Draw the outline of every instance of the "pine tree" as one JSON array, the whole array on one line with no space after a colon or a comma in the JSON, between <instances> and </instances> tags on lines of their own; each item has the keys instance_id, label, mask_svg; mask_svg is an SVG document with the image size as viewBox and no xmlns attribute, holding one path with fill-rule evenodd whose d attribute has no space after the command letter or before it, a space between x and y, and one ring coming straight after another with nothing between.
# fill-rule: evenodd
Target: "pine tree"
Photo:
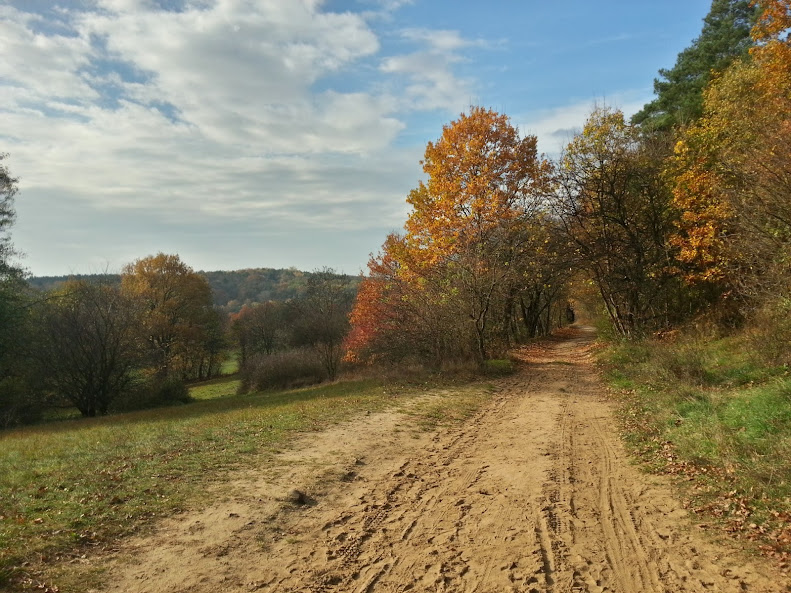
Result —
<instances>
[{"instance_id":1,"label":"pine tree","mask_svg":"<svg viewBox=\"0 0 791 593\"><path fill-rule=\"evenodd\" d=\"M660 77L654 80L655 99L633 116L632 121L651 131L668 130L675 126L687 124L699 118L703 111L703 90L711 79L712 73L724 71L736 58L746 56L752 44L750 31L756 17L756 11L749 0L713 0L711 8L704 20L702 32L691 44L679 54L673 68L659 70Z\"/></svg>"}]
</instances>

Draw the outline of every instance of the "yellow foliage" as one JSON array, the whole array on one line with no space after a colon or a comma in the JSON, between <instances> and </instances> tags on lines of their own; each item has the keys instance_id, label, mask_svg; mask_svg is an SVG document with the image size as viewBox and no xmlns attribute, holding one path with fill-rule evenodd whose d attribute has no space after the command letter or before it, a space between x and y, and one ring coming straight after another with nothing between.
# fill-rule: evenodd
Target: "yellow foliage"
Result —
<instances>
[{"instance_id":1,"label":"yellow foliage","mask_svg":"<svg viewBox=\"0 0 791 593\"><path fill-rule=\"evenodd\" d=\"M751 34L758 44L752 49L749 61L738 61L709 85L704 94L704 117L684 131L666 170L673 186L674 205L682 212L677 233L670 241L679 248L678 260L687 265L687 280L735 280L743 271L770 265L765 258L774 256L791 232L791 201L788 197L791 185L791 145L788 140L791 129L791 48L788 31L791 26L791 8L787 0L758 0L762 13Z\"/></svg>"},{"instance_id":2,"label":"yellow foliage","mask_svg":"<svg viewBox=\"0 0 791 593\"><path fill-rule=\"evenodd\" d=\"M429 180L408 194L407 202L414 208L406 223L407 243L414 247L419 258L426 263L432 264L473 245L483 243L507 222L533 209L536 190L545 182L548 164L538 159L535 136L520 137L517 129L510 125L507 116L479 107L473 107L469 115L462 114L459 119L445 126L439 140L428 143L422 165Z\"/></svg>"}]
</instances>

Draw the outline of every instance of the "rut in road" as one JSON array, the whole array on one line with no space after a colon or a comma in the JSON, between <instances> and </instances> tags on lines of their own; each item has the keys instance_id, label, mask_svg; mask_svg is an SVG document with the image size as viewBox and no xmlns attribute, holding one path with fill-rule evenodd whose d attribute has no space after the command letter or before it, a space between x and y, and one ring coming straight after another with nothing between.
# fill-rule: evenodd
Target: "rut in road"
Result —
<instances>
[{"instance_id":1,"label":"rut in road","mask_svg":"<svg viewBox=\"0 0 791 593\"><path fill-rule=\"evenodd\" d=\"M260 501L265 481L294 480L295 474L249 481L230 502L220 503L196 517L183 517L162 530L157 541L138 541L135 566L120 569L112 591L151 593L163 591L208 591L413 592L660 593L669 592L778 592L791 590L756 559L750 560L725 545L715 545L691 527L687 514L664 479L644 475L629 464L616 434L612 413L587 355L593 331L582 328L521 354L525 362L517 374L500 382L492 402L465 424L417 439L392 431L392 417L375 415L346 427L345 440L333 440L333 461L351 480L333 482L315 505L287 512ZM328 442L316 442L294 454L321 460Z\"/></svg>"}]
</instances>

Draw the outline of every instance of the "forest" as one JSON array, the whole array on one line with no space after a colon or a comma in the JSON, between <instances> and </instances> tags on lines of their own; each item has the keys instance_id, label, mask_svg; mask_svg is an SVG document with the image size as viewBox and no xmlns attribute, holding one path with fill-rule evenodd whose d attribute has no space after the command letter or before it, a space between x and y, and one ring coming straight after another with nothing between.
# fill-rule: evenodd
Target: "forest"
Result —
<instances>
[{"instance_id":1,"label":"forest","mask_svg":"<svg viewBox=\"0 0 791 593\"><path fill-rule=\"evenodd\" d=\"M292 268L286 269L257 268L231 271L196 271L209 282L214 306L228 313L238 313L243 307L271 301L286 301L301 296L305 292L311 272L305 272ZM120 285L122 276L115 274L78 275L66 276L36 276L27 278L28 284L33 288L43 291L50 291L71 280L85 279L93 282L100 281ZM359 284L359 277L352 277L352 286Z\"/></svg>"}]
</instances>

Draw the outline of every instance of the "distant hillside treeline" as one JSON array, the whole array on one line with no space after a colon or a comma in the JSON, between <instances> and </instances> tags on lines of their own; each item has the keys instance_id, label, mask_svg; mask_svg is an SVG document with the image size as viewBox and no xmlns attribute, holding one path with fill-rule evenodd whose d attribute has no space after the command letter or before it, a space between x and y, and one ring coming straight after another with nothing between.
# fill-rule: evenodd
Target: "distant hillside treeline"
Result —
<instances>
[{"instance_id":1,"label":"distant hillside treeline","mask_svg":"<svg viewBox=\"0 0 791 593\"><path fill-rule=\"evenodd\" d=\"M197 272L207 279L211 288L215 305L231 313L238 312L245 305L293 299L305 293L308 279L314 273L301 271L294 268L284 269L257 268L232 271L223 271ZM30 285L39 290L50 290L70 279L91 279L120 284L120 274L77 275L64 276L47 276L33 277L29 279ZM359 283L359 279L355 277L351 280L354 287Z\"/></svg>"}]
</instances>

